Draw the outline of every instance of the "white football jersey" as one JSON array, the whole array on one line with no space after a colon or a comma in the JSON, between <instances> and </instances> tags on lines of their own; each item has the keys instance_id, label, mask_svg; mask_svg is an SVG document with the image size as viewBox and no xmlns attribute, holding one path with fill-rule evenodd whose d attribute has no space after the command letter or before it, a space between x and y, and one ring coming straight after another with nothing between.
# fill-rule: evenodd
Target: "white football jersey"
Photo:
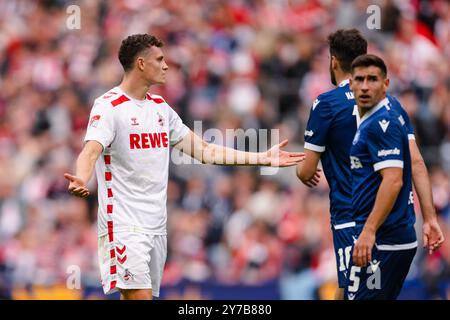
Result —
<instances>
[{"instance_id":1,"label":"white football jersey","mask_svg":"<svg viewBox=\"0 0 450 320\"><path fill-rule=\"evenodd\" d=\"M103 153L96 163L95 167L98 184L98 236L109 234L112 242L113 232L134 231L162 235L166 234L167 213L166 208L168 173L170 153L170 146L180 141L189 131L178 115L165 101L161 96L147 94L146 99L141 101L133 99L125 94L118 86L97 98L91 111L85 142L92 140L98 141L103 147Z\"/></svg>"}]
</instances>

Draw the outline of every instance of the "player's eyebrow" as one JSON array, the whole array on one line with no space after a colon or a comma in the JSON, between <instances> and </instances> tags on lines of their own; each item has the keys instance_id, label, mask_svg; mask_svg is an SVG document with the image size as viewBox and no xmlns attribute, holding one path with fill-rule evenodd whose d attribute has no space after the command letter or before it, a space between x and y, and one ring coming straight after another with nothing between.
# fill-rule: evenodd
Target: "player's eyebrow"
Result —
<instances>
[{"instance_id":1,"label":"player's eyebrow","mask_svg":"<svg viewBox=\"0 0 450 320\"><path fill-rule=\"evenodd\" d=\"M360 75L359 76L355 76L354 79L358 81L362 81L365 77Z\"/></svg>"},{"instance_id":2,"label":"player's eyebrow","mask_svg":"<svg viewBox=\"0 0 450 320\"><path fill-rule=\"evenodd\" d=\"M159 55L156 59L159 61L162 61L164 58L164 56L162 55L160 57Z\"/></svg>"},{"instance_id":3,"label":"player's eyebrow","mask_svg":"<svg viewBox=\"0 0 450 320\"><path fill-rule=\"evenodd\" d=\"M369 80L373 80L371 81L376 80L378 79L378 76L376 75L368 75L367 78Z\"/></svg>"}]
</instances>

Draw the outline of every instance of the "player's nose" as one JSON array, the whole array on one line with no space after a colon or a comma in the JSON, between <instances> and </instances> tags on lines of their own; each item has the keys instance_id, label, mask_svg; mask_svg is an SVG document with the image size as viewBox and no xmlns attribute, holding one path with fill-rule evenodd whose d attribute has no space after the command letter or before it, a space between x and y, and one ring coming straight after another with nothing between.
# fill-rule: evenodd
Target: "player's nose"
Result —
<instances>
[{"instance_id":1,"label":"player's nose","mask_svg":"<svg viewBox=\"0 0 450 320\"><path fill-rule=\"evenodd\" d=\"M364 80L362 84L361 88L363 91L367 91L369 89L367 80Z\"/></svg>"}]
</instances>

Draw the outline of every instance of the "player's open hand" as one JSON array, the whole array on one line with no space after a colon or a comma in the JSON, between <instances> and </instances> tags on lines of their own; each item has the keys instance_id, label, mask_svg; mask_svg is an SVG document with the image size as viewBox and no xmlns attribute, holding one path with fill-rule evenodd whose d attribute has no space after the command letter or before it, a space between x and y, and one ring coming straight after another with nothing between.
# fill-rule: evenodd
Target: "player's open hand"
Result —
<instances>
[{"instance_id":1,"label":"player's open hand","mask_svg":"<svg viewBox=\"0 0 450 320\"><path fill-rule=\"evenodd\" d=\"M354 246L353 255L353 261L355 265L362 267L366 267L371 260L372 262L372 250L375 243L375 232L370 231L363 229Z\"/></svg>"},{"instance_id":2,"label":"player's open hand","mask_svg":"<svg viewBox=\"0 0 450 320\"><path fill-rule=\"evenodd\" d=\"M300 152L288 152L281 149L288 144L288 140L286 139L279 144L274 146L266 152L266 157L267 157L266 161L267 165L274 167L286 167L295 165L299 163L305 159L305 154Z\"/></svg>"},{"instance_id":3,"label":"player's open hand","mask_svg":"<svg viewBox=\"0 0 450 320\"><path fill-rule=\"evenodd\" d=\"M440 227L436 219L430 219L424 221L422 226L423 236L423 246L428 249L430 255L441 246L444 241L444 237Z\"/></svg>"},{"instance_id":4,"label":"player's open hand","mask_svg":"<svg viewBox=\"0 0 450 320\"><path fill-rule=\"evenodd\" d=\"M68 190L70 194L83 198L85 198L89 195L89 191L82 179L79 178L75 176L65 173L64 176L70 183L69 184Z\"/></svg>"}]
</instances>

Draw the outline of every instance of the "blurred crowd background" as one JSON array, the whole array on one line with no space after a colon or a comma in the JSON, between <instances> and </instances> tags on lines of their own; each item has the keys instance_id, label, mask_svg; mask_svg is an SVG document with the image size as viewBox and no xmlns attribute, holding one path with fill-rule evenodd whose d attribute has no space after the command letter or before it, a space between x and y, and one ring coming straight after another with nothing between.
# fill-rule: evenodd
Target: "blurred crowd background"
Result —
<instances>
[{"instance_id":1,"label":"blurred crowd background","mask_svg":"<svg viewBox=\"0 0 450 320\"><path fill-rule=\"evenodd\" d=\"M431 255L419 248L401 296L406 299L450 299L450 3L445 0L352 1L338 0L187 0L88 0L84 1L54 0L39 1L0 0L0 298L11 299L68 298L72 299L107 298L102 293L97 262L97 199L95 178L89 183L92 193L87 200L70 197L63 172L73 172L76 158L81 148L93 99L120 83L122 70L116 56L121 40L129 34L147 32L165 41L164 51L170 67L166 86L152 88L156 94L161 94L192 129L194 120L202 121L203 129L279 129L280 137L290 139L288 150L302 151L304 129L312 103L317 95L331 88L326 36L338 28L357 27L370 42L369 52L382 56L387 63L391 82L390 93L398 97L409 114L415 127L417 140L429 170L437 214L447 240L441 250ZM334 294L336 275L329 218L328 186L323 176L319 186L313 189L303 186L295 176L295 168L281 169L277 175L261 175L258 168L230 167L171 164L168 192L168 258L164 275L162 294L164 298L305 299L330 299ZM368 30L366 10L371 3L381 7L381 30ZM67 29L67 7L72 4L80 5L81 30ZM81 271L81 290L69 290L67 284L77 265ZM416 200L417 234L421 241L421 214Z\"/></svg>"}]
</instances>

